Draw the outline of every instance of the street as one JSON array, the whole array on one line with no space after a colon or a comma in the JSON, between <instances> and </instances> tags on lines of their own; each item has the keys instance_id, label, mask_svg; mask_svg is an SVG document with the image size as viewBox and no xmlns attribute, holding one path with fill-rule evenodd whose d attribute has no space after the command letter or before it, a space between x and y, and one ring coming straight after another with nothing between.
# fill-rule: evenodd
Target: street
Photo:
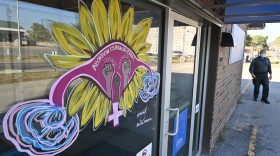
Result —
<instances>
[{"instance_id":1,"label":"street","mask_svg":"<svg viewBox=\"0 0 280 156\"><path fill-rule=\"evenodd\" d=\"M44 55L47 54L51 54L54 52L52 51L57 51L57 47L51 47L31 46L22 46L21 51L22 52L19 52L18 47L11 47L5 46L1 48L0 49L0 73L6 72L4 71L7 70L23 70L27 71L34 70L49 70L53 69L49 62L45 59ZM22 59L17 59L20 54L21 58Z\"/></svg>"}]
</instances>

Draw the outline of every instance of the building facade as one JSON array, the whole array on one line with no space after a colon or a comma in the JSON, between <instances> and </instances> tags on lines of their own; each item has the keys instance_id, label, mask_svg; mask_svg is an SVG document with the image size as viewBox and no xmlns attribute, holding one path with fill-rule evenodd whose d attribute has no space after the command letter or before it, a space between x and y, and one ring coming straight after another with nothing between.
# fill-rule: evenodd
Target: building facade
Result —
<instances>
[{"instance_id":1,"label":"building facade","mask_svg":"<svg viewBox=\"0 0 280 156\"><path fill-rule=\"evenodd\" d=\"M241 78L244 50L240 51L242 60L230 61L233 56L231 47L220 47L222 32L233 32L232 25L225 24L214 16L224 11L217 9L210 12L203 10L201 6L214 3L214 1L185 1L181 0L171 1L155 0L151 1L107 0L67 0L47 1L33 0L25 1L3 0L0 4L1 21L18 25L18 35L14 35L16 28L0 28L5 31L6 37L0 41L0 102L0 154L7 155L123 155L158 155L162 156L177 155L201 155L210 153L222 129L234 110L240 95ZM24 40L33 44L22 44L21 30L25 30ZM245 25L237 25L245 36L246 29Z\"/></svg>"}]
</instances>

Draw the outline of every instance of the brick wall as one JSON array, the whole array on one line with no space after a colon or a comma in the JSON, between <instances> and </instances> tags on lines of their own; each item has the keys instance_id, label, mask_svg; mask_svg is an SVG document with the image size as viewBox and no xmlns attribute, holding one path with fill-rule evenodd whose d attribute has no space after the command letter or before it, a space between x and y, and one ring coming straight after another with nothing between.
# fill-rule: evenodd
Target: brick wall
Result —
<instances>
[{"instance_id":1,"label":"brick wall","mask_svg":"<svg viewBox=\"0 0 280 156\"><path fill-rule=\"evenodd\" d=\"M237 102L240 97L240 93L241 81L242 73L243 61L239 61L229 65L229 48L225 47L220 47L219 50L216 81L214 101L213 107L212 126L210 142L210 148L212 150L219 135L226 123L229 119L232 113L236 106ZM231 25L226 25L222 28L222 32L231 32Z\"/></svg>"}]
</instances>

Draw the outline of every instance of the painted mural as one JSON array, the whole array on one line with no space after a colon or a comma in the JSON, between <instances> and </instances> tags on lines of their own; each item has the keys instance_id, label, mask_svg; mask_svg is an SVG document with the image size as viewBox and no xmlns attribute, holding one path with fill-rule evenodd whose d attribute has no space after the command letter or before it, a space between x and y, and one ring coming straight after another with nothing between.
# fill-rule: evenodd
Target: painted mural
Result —
<instances>
[{"instance_id":1,"label":"painted mural","mask_svg":"<svg viewBox=\"0 0 280 156\"><path fill-rule=\"evenodd\" d=\"M58 45L65 51L66 55L45 55L47 59L53 67L61 69L69 70L57 80L53 85L49 94L49 99L39 99L15 104L5 115L3 122L3 128L5 137L13 143L19 151L28 153L30 155L54 155L63 151L73 144L81 131L92 120L93 131L103 124L104 126L110 121L114 127L120 125L119 118L124 117L133 110L133 106L140 98L143 102L147 102L157 94L159 89L160 77L159 73L153 72L147 63L151 60L146 54L151 47L151 44L145 42L152 22L151 18L144 19L135 26L134 24L134 6L130 7L122 18L121 13L120 5L118 0L110 0L109 8L107 12L102 0L93 0L90 11L83 1L79 1L79 10L81 31L69 25L53 21L49 21L49 29L52 36ZM74 86L69 87L75 81L77 81Z\"/></svg>"}]
</instances>

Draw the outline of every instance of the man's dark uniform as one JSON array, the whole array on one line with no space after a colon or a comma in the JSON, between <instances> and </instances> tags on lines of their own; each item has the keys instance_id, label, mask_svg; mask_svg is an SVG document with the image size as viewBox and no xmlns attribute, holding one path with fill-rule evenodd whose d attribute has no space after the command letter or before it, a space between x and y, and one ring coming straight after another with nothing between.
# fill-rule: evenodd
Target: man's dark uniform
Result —
<instances>
[{"instance_id":1,"label":"man's dark uniform","mask_svg":"<svg viewBox=\"0 0 280 156\"><path fill-rule=\"evenodd\" d=\"M269 92L269 83L268 72L271 76L272 73L270 60L266 57L263 58L259 56L252 61L249 69L250 73L252 73L257 77L253 79L254 89L254 99L256 99L258 98L260 85L264 86L263 87L262 101L263 100L267 100Z\"/></svg>"}]
</instances>

